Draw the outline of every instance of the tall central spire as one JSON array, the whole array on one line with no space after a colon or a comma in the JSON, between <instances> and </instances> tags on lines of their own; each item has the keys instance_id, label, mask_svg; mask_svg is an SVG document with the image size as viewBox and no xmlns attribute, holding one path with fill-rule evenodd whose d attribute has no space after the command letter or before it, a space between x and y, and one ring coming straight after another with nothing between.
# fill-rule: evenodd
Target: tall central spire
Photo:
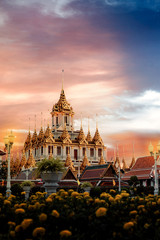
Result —
<instances>
[{"instance_id":1,"label":"tall central spire","mask_svg":"<svg viewBox=\"0 0 160 240\"><path fill-rule=\"evenodd\" d=\"M62 69L62 92L64 89L64 69Z\"/></svg>"}]
</instances>

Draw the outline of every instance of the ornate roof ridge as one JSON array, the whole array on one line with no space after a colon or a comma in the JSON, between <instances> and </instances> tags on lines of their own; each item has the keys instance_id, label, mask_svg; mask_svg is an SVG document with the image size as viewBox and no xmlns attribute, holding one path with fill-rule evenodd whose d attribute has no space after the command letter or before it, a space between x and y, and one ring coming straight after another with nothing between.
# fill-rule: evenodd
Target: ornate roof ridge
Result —
<instances>
[{"instance_id":1,"label":"ornate roof ridge","mask_svg":"<svg viewBox=\"0 0 160 240\"><path fill-rule=\"evenodd\" d=\"M79 141L83 140L87 140L86 139L82 126L81 126L79 134L77 138Z\"/></svg>"},{"instance_id":2,"label":"ornate roof ridge","mask_svg":"<svg viewBox=\"0 0 160 240\"><path fill-rule=\"evenodd\" d=\"M67 128L66 127L66 123L63 131L60 137L61 139L62 140L67 139L71 139L71 137L69 133L68 132Z\"/></svg>"}]
</instances>

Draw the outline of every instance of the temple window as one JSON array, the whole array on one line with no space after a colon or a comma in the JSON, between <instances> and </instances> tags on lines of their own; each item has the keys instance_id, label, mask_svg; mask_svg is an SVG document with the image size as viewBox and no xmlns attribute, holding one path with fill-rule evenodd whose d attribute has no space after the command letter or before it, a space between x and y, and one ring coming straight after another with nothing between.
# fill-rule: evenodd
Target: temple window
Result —
<instances>
[{"instance_id":1,"label":"temple window","mask_svg":"<svg viewBox=\"0 0 160 240\"><path fill-rule=\"evenodd\" d=\"M64 123L68 124L67 123L67 116L64 116Z\"/></svg>"},{"instance_id":2,"label":"temple window","mask_svg":"<svg viewBox=\"0 0 160 240\"><path fill-rule=\"evenodd\" d=\"M57 155L61 155L61 147L59 145L57 148Z\"/></svg>"},{"instance_id":3,"label":"temple window","mask_svg":"<svg viewBox=\"0 0 160 240\"><path fill-rule=\"evenodd\" d=\"M48 146L48 154L50 154L50 146Z\"/></svg>"},{"instance_id":4,"label":"temple window","mask_svg":"<svg viewBox=\"0 0 160 240\"><path fill-rule=\"evenodd\" d=\"M66 147L66 156L69 152L70 154L70 147Z\"/></svg>"},{"instance_id":5,"label":"temple window","mask_svg":"<svg viewBox=\"0 0 160 240\"><path fill-rule=\"evenodd\" d=\"M74 159L77 160L78 158L78 153L77 149L74 149Z\"/></svg>"},{"instance_id":6,"label":"temple window","mask_svg":"<svg viewBox=\"0 0 160 240\"><path fill-rule=\"evenodd\" d=\"M101 157L102 149L99 148L98 151L98 157Z\"/></svg>"},{"instance_id":7,"label":"temple window","mask_svg":"<svg viewBox=\"0 0 160 240\"><path fill-rule=\"evenodd\" d=\"M43 145L41 148L41 155L43 155Z\"/></svg>"},{"instance_id":8,"label":"temple window","mask_svg":"<svg viewBox=\"0 0 160 240\"><path fill-rule=\"evenodd\" d=\"M86 148L83 148L82 150L82 154L84 157L85 153Z\"/></svg>"},{"instance_id":9,"label":"temple window","mask_svg":"<svg viewBox=\"0 0 160 240\"><path fill-rule=\"evenodd\" d=\"M94 157L94 148L90 148L90 157Z\"/></svg>"},{"instance_id":10,"label":"temple window","mask_svg":"<svg viewBox=\"0 0 160 240\"><path fill-rule=\"evenodd\" d=\"M58 125L58 117L56 117L56 125Z\"/></svg>"}]
</instances>

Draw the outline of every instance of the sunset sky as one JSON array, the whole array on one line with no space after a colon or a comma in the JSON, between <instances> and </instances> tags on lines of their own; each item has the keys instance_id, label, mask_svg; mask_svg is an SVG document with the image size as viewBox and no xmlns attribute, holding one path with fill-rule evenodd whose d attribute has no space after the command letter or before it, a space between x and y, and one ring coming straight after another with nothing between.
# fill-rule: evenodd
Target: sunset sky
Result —
<instances>
[{"instance_id":1,"label":"sunset sky","mask_svg":"<svg viewBox=\"0 0 160 240\"><path fill-rule=\"evenodd\" d=\"M87 132L89 116L90 120L90 128L93 137L95 131L97 118L99 131L106 146L113 149L118 145L121 153L123 148L126 156L131 159L133 142L136 156L148 155L147 148L151 140L155 146L160 138L160 38L160 0L154 0L26 0L1 0L0 5L0 107L1 111L0 124L0 147L3 148L3 139L8 129L14 129L16 140L16 145L22 146L29 128L29 117L31 130L35 127L35 113L37 117L37 130L39 130L41 121L41 111L43 114L44 124L51 120L50 112L54 103L58 102L62 84L62 69L64 69L64 87L66 96L75 113L75 129L79 129L82 115L83 129Z\"/></svg>"}]
</instances>

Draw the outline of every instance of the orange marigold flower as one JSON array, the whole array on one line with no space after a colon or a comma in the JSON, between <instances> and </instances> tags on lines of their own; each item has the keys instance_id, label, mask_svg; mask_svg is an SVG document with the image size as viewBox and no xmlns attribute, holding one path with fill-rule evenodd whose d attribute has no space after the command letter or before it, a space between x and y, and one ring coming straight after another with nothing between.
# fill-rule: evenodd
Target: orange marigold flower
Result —
<instances>
[{"instance_id":1,"label":"orange marigold flower","mask_svg":"<svg viewBox=\"0 0 160 240\"><path fill-rule=\"evenodd\" d=\"M39 217L39 219L42 223L43 222L47 220L47 215L45 213L41 213Z\"/></svg>"},{"instance_id":2,"label":"orange marigold flower","mask_svg":"<svg viewBox=\"0 0 160 240\"><path fill-rule=\"evenodd\" d=\"M15 210L15 213L18 214L24 214L25 212L25 210L21 208L19 208Z\"/></svg>"},{"instance_id":3,"label":"orange marigold flower","mask_svg":"<svg viewBox=\"0 0 160 240\"><path fill-rule=\"evenodd\" d=\"M134 226L134 223L132 222L128 222L123 225L123 229L128 230Z\"/></svg>"},{"instance_id":4,"label":"orange marigold flower","mask_svg":"<svg viewBox=\"0 0 160 240\"><path fill-rule=\"evenodd\" d=\"M144 228L147 229L148 229L150 225L147 223L145 225L144 223Z\"/></svg>"},{"instance_id":5,"label":"orange marigold flower","mask_svg":"<svg viewBox=\"0 0 160 240\"><path fill-rule=\"evenodd\" d=\"M107 209L108 208L103 207L101 207L97 209L95 215L96 213L96 217L102 217L106 215Z\"/></svg>"},{"instance_id":6,"label":"orange marigold flower","mask_svg":"<svg viewBox=\"0 0 160 240\"><path fill-rule=\"evenodd\" d=\"M63 230L60 232L60 236L63 238L66 238L71 236L72 235L71 231L67 230Z\"/></svg>"},{"instance_id":7,"label":"orange marigold flower","mask_svg":"<svg viewBox=\"0 0 160 240\"><path fill-rule=\"evenodd\" d=\"M52 211L51 215L57 218L59 218L60 215L57 210L52 210Z\"/></svg>"},{"instance_id":8,"label":"orange marigold flower","mask_svg":"<svg viewBox=\"0 0 160 240\"><path fill-rule=\"evenodd\" d=\"M11 237L15 237L15 231L10 231L10 233L9 233Z\"/></svg>"},{"instance_id":9,"label":"orange marigold flower","mask_svg":"<svg viewBox=\"0 0 160 240\"><path fill-rule=\"evenodd\" d=\"M31 219L24 219L21 224L21 225L24 230L28 228L33 222L33 220Z\"/></svg>"},{"instance_id":10,"label":"orange marigold flower","mask_svg":"<svg viewBox=\"0 0 160 240\"><path fill-rule=\"evenodd\" d=\"M22 230L22 226L21 225L17 225L15 228L15 232L20 232Z\"/></svg>"},{"instance_id":11,"label":"orange marigold flower","mask_svg":"<svg viewBox=\"0 0 160 240\"><path fill-rule=\"evenodd\" d=\"M129 215L136 215L137 213L137 211L135 210L131 211L130 211Z\"/></svg>"},{"instance_id":12,"label":"orange marigold flower","mask_svg":"<svg viewBox=\"0 0 160 240\"><path fill-rule=\"evenodd\" d=\"M10 222L9 220L8 225L12 226L16 226L16 223L11 221Z\"/></svg>"},{"instance_id":13,"label":"orange marigold flower","mask_svg":"<svg viewBox=\"0 0 160 240\"><path fill-rule=\"evenodd\" d=\"M48 203L52 202L51 196L50 198L49 196L46 200L47 204Z\"/></svg>"},{"instance_id":14,"label":"orange marigold flower","mask_svg":"<svg viewBox=\"0 0 160 240\"><path fill-rule=\"evenodd\" d=\"M11 205L11 202L8 200L4 200L4 205Z\"/></svg>"},{"instance_id":15,"label":"orange marigold flower","mask_svg":"<svg viewBox=\"0 0 160 240\"><path fill-rule=\"evenodd\" d=\"M41 237L45 235L45 230L46 232L45 228L42 227L38 227L34 229L32 234L34 238L35 237Z\"/></svg>"}]
</instances>

